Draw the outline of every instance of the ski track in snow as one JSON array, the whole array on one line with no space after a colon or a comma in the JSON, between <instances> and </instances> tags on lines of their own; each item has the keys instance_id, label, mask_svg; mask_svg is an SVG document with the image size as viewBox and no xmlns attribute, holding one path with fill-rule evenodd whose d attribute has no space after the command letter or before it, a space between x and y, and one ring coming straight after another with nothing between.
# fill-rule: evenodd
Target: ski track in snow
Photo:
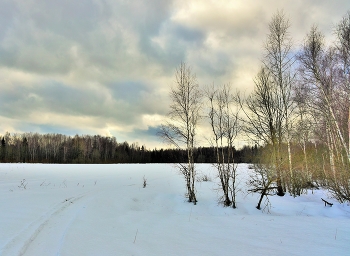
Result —
<instances>
[{"instance_id":1,"label":"ski track in snow","mask_svg":"<svg viewBox=\"0 0 350 256\"><path fill-rule=\"evenodd\" d=\"M60 256L61 254L61 250L64 243L65 238L68 231L72 225L74 221L80 214L84 208L82 206L70 220L61 236L61 240L60 238L57 251L57 254L55 255Z\"/></svg>"},{"instance_id":2,"label":"ski track in snow","mask_svg":"<svg viewBox=\"0 0 350 256\"><path fill-rule=\"evenodd\" d=\"M46 229L51 229L49 234L55 234L58 239L55 241L59 241L57 247L57 251L56 255L60 255L60 252L63 245L65 237L69 229L74 221L84 208L85 201L81 202L82 199L86 197L89 192L83 194L68 198L63 201L56 204L49 210L43 215L36 220L31 223L18 234L13 237L3 248L1 255L5 256L9 255L10 256L17 255L21 256L26 254L26 253L30 248L32 243L34 243L39 235ZM64 228L63 232L59 232L62 228L63 226ZM88 201L92 201L91 197ZM63 221L64 225L60 225Z\"/></svg>"}]
</instances>

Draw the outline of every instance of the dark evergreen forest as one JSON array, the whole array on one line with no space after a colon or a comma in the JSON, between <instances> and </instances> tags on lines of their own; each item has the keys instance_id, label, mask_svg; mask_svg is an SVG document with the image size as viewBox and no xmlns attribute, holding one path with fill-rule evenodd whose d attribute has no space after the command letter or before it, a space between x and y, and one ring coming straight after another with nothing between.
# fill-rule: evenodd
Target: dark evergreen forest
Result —
<instances>
[{"instance_id":1,"label":"dark evergreen forest","mask_svg":"<svg viewBox=\"0 0 350 256\"><path fill-rule=\"evenodd\" d=\"M116 137L106 137L98 135L82 135L68 136L60 134L43 134L33 133L13 134L7 133L1 138L0 159L2 163L51 163L74 164L101 164L124 163L171 163L188 162L186 149L181 150L177 149L147 149L145 145L140 146L136 143L129 144L128 142L117 142ZM199 147L195 149L194 154L196 163L216 163L215 151L213 147ZM234 158L236 163L251 162L253 157L257 152L257 147L250 147L246 146L239 150L234 150Z\"/></svg>"}]
</instances>

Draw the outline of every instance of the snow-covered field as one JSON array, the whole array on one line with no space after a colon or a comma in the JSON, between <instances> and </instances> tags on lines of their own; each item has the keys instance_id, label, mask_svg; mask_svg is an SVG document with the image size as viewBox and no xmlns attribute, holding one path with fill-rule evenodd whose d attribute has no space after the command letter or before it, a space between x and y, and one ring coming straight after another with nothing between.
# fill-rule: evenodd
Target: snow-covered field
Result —
<instances>
[{"instance_id":1,"label":"snow-covered field","mask_svg":"<svg viewBox=\"0 0 350 256\"><path fill-rule=\"evenodd\" d=\"M327 191L318 191L296 198L289 196L281 198L275 196L270 198L272 207L269 214L255 209L259 194L247 195L245 181L250 170L243 164L239 166L240 191L238 194L237 209L225 208L217 203L217 185L213 168L209 165L199 165L200 174L207 174L214 178L212 182L201 182L197 184L198 205L188 204L184 198L185 187L183 179L171 165L55 165L33 164L0 164L0 255L166 255L350 255L350 206L329 200L334 203L333 207L325 207L320 198L328 198ZM147 187L143 189L143 177L147 178Z\"/></svg>"}]
</instances>

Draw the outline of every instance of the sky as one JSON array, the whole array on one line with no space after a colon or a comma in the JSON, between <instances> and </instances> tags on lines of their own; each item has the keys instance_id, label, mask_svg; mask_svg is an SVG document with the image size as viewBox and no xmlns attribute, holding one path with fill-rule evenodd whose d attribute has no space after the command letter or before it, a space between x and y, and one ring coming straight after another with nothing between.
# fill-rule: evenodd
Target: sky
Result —
<instances>
[{"instance_id":1,"label":"sky","mask_svg":"<svg viewBox=\"0 0 350 256\"><path fill-rule=\"evenodd\" d=\"M278 10L283 10L291 25L290 31L294 44L294 51L298 50L312 25L316 24L330 43L334 41L334 27L350 9L350 1L346 0L284 0L189 1L177 0L32 0L0 0L0 134L32 132L89 135L115 136L118 142L136 142L149 148L167 147L156 134L170 109L169 91L175 80L174 73L181 62L186 62L195 74L200 87L212 84L231 84L233 88L249 94L253 87L253 79L261 65L264 41L268 32L268 23Z\"/></svg>"}]
</instances>

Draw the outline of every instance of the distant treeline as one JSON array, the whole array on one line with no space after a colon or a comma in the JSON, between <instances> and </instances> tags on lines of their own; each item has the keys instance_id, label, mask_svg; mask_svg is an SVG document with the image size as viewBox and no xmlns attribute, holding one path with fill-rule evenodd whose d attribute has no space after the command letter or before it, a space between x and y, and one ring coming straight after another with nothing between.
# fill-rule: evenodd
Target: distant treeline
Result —
<instances>
[{"instance_id":1,"label":"distant treeline","mask_svg":"<svg viewBox=\"0 0 350 256\"><path fill-rule=\"evenodd\" d=\"M185 150L171 149L158 149L148 150L144 145L140 146L136 143L130 144L126 142L118 143L115 137L106 137L98 135L82 135L68 136L60 134L43 134L33 133L13 134L7 133L1 138L0 157L0 161L4 163L16 163L20 162L27 163L52 163L73 164L77 163L86 164L133 163L170 163L187 162L187 154ZM194 150L195 158L196 163L216 163L216 158L214 147L199 147ZM258 148L246 146L239 150L235 150L234 154L235 162L240 163L244 162L248 163L252 161L253 156L256 155Z\"/></svg>"}]
</instances>

